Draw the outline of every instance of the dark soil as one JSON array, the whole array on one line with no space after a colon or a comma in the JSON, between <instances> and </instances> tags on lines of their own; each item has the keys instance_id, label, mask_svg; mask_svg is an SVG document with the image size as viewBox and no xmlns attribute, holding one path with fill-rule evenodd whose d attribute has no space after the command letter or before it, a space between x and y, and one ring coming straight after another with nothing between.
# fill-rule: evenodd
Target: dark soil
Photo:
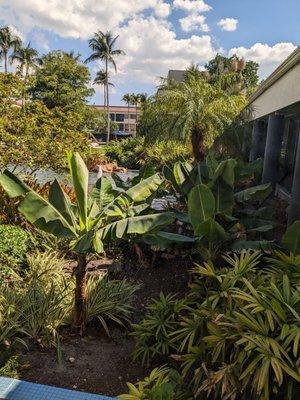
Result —
<instances>
[{"instance_id":1,"label":"dark soil","mask_svg":"<svg viewBox=\"0 0 300 400\"><path fill-rule=\"evenodd\" d=\"M35 348L22 355L20 359L20 378L26 380L40 383L112 396L127 392L126 382L135 383L146 376L154 365L149 368L142 367L139 362L133 362L132 353L134 346L134 342L127 332L112 327L110 339L101 330L97 332L94 328L89 330L87 335L82 338L66 333L62 345L62 363L58 363L57 353L55 349L47 350ZM165 259L166 255L160 255L156 260L153 267L136 267L130 262L124 266L116 268L117 272L112 272L113 278L120 278L125 277L143 285L137 293L133 318L135 322L142 318L146 307L153 298L158 298L160 292L184 294L187 289L188 271L192 266L191 262L180 259ZM114 263L108 269L114 271Z\"/></svg>"}]
</instances>

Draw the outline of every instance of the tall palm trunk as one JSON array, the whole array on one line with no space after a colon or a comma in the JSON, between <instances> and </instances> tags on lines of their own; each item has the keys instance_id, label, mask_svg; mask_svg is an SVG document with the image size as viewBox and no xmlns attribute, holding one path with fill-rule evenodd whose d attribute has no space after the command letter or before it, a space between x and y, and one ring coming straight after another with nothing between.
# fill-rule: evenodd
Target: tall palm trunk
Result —
<instances>
[{"instance_id":1,"label":"tall palm trunk","mask_svg":"<svg viewBox=\"0 0 300 400\"><path fill-rule=\"evenodd\" d=\"M6 74L8 71L8 62L7 57L8 59L8 54L6 50L3 51L4 57L4 69Z\"/></svg>"},{"instance_id":2,"label":"tall palm trunk","mask_svg":"<svg viewBox=\"0 0 300 400\"><path fill-rule=\"evenodd\" d=\"M138 116L138 102L135 103L136 118L135 133L135 138L137 135L137 130Z\"/></svg>"},{"instance_id":3,"label":"tall palm trunk","mask_svg":"<svg viewBox=\"0 0 300 400\"><path fill-rule=\"evenodd\" d=\"M199 162L200 161L204 161L205 157L204 140L204 133L201 129L197 127L193 127L191 132L192 136L192 143L193 153L195 160L195 161Z\"/></svg>"},{"instance_id":4,"label":"tall palm trunk","mask_svg":"<svg viewBox=\"0 0 300 400\"><path fill-rule=\"evenodd\" d=\"M130 121L129 123L130 117L130 105L129 101L127 102L128 110L127 122L128 124L128 133L130 133Z\"/></svg>"},{"instance_id":5,"label":"tall palm trunk","mask_svg":"<svg viewBox=\"0 0 300 400\"><path fill-rule=\"evenodd\" d=\"M26 94L27 84L29 72L29 67L27 64L25 68L24 83L23 91L22 102L22 107L24 107L26 103Z\"/></svg>"},{"instance_id":6,"label":"tall palm trunk","mask_svg":"<svg viewBox=\"0 0 300 400\"><path fill-rule=\"evenodd\" d=\"M108 61L106 58L106 65L105 63L106 71L106 90L107 108L107 143L109 143L110 137L110 115L109 98L109 93L108 76Z\"/></svg>"},{"instance_id":7,"label":"tall palm trunk","mask_svg":"<svg viewBox=\"0 0 300 400\"><path fill-rule=\"evenodd\" d=\"M106 106L106 84L104 84L103 87L103 97L104 95L103 99L104 109Z\"/></svg>"},{"instance_id":8,"label":"tall palm trunk","mask_svg":"<svg viewBox=\"0 0 300 400\"><path fill-rule=\"evenodd\" d=\"M86 269L87 265L86 254L78 254L77 260L78 260L77 266L75 272L76 281L75 294L75 299L74 322L74 326L77 332L82 335L84 333L86 321L86 297L87 299L86 292Z\"/></svg>"}]
</instances>

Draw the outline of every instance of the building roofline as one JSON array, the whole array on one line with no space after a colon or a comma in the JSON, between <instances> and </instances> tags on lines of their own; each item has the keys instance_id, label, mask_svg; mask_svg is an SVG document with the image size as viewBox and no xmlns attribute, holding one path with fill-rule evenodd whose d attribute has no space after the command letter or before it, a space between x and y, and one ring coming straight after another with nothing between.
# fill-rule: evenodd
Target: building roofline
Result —
<instances>
[{"instance_id":1,"label":"building roofline","mask_svg":"<svg viewBox=\"0 0 300 400\"><path fill-rule=\"evenodd\" d=\"M250 104L259 97L270 87L285 74L297 64L300 62L300 46L298 46L279 66L275 69L273 73L266 78L260 85L256 91L250 96L249 100L249 104Z\"/></svg>"},{"instance_id":2,"label":"building roofline","mask_svg":"<svg viewBox=\"0 0 300 400\"><path fill-rule=\"evenodd\" d=\"M117 105L110 105L110 108L119 108L126 109L127 111L128 107L129 106L119 105L121 106ZM105 108L107 107L102 104L93 104L90 106L97 107L104 107L102 108L106 107ZM128 108L134 108L135 110L135 107L136 106L132 105ZM139 110L140 108L138 105L137 109Z\"/></svg>"}]
</instances>

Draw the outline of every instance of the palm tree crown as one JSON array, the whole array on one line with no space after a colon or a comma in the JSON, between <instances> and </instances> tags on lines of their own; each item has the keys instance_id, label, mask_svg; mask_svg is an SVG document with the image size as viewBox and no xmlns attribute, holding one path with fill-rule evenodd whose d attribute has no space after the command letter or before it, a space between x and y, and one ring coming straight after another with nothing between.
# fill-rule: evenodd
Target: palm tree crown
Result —
<instances>
[{"instance_id":1,"label":"palm tree crown","mask_svg":"<svg viewBox=\"0 0 300 400\"><path fill-rule=\"evenodd\" d=\"M177 139L186 141L190 140L192 144L194 156L197 161L202 161L205 156L205 149L210 147L214 140L237 115L245 105L245 100L244 96L226 93L219 84L212 85L204 78L191 75L184 82L166 81L161 87L155 101L149 106L146 112L145 118L157 127L159 132L164 132L165 136L170 136ZM157 129L152 129L153 133Z\"/></svg>"},{"instance_id":2,"label":"palm tree crown","mask_svg":"<svg viewBox=\"0 0 300 400\"><path fill-rule=\"evenodd\" d=\"M29 42L26 47L18 46L16 48L10 58L12 62L15 61L19 62L20 66L20 71L23 76L24 69L25 71L25 79L27 78L30 68L34 68L35 67L39 64L38 51L32 47L31 46Z\"/></svg>"},{"instance_id":3,"label":"palm tree crown","mask_svg":"<svg viewBox=\"0 0 300 400\"><path fill-rule=\"evenodd\" d=\"M13 48L15 51L17 47L21 46L21 40L18 36L14 34L9 26L5 26L0 29L0 59L4 59L4 65L5 73L9 72L8 71L8 56L9 50Z\"/></svg>"},{"instance_id":4,"label":"palm tree crown","mask_svg":"<svg viewBox=\"0 0 300 400\"><path fill-rule=\"evenodd\" d=\"M103 86L104 105L105 108L106 104L106 98L107 100L106 89L107 85L113 87L114 87L114 84L111 82L109 82L110 76L105 72L106 71L102 69L97 72L95 77L93 83L94 84L98 85Z\"/></svg>"},{"instance_id":5,"label":"palm tree crown","mask_svg":"<svg viewBox=\"0 0 300 400\"><path fill-rule=\"evenodd\" d=\"M93 53L85 60L86 63L98 60L100 60L112 65L116 71L117 69L115 58L117 56L126 54L122 50L118 49L113 49L119 36L118 35L114 37L110 31L104 33L101 31L99 31L94 34L94 37L89 40L89 46Z\"/></svg>"}]
</instances>

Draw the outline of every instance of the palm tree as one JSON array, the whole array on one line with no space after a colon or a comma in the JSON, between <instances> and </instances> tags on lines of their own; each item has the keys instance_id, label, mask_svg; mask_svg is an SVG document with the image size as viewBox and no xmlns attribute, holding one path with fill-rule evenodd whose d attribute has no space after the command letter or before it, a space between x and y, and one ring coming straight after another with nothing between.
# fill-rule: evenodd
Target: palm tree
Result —
<instances>
[{"instance_id":1,"label":"palm tree","mask_svg":"<svg viewBox=\"0 0 300 400\"><path fill-rule=\"evenodd\" d=\"M107 142L109 142L110 134L110 121L109 98L109 92L108 71L109 65L112 65L116 72L117 68L115 58L116 57L125 54L121 49L115 49L115 45L117 40L119 36L112 37L114 36L109 30L105 33L99 31L94 34L94 37L89 40L89 46L93 53L85 60L86 64L88 62L99 60L104 61L105 65L106 81L106 95L107 117Z\"/></svg>"},{"instance_id":2,"label":"palm tree","mask_svg":"<svg viewBox=\"0 0 300 400\"><path fill-rule=\"evenodd\" d=\"M152 129L147 129L152 138L163 134L165 138L169 137L184 141L191 140L195 161L202 161L205 156L205 150L212 145L215 138L221 134L225 127L238 115L240 111L246 104L245 97L241 95L230 94L223 90L219 84L211 85L206 79L199 77L191 76L185 82L165 81L160 88L159 93L153 103L149 105L143 119L143 123Z\"/></svg>"},{"instance_id":3,"label":"palm tree","mask_svg":"<svg viewBox=\"0 0 300 400\"><path fill-rule=\"evenodd\" d=\"M0 59L4 59L4 70L6 74L8 71L8 56L9 50L13 48L15 52L17 47L21 46L21 40L18 36L14 34L9 26L5 26L0 29Z\"/></svg>"},{"instance_id":4,"label":"palm tree","mask_svg":"<svg viewBox=\"0 0 300 400\"><path fill-rule=\"evenodd\" d=\"M105 71L106 70L99 70L96 74L95 78L93 82L94 84L98 85L103 86L104 103L104 107L106 107L106 100L107 96L106 91L106 81L108 81L108 86L114 87L114 84L110 82L109 81L109 75L107 80L107 75Z\"/></svg>"},{"instance_id":5,"label":"palm tree","mask_svg":"<svg viewBox=\"0 0 300 400\"><path fill-rule=\"evenodd\" d=\"M136 94L132 93L131 96L131 103L135 106L136 122L137 124L138 114L138 106L140 103L140 94Z\"/></svg>"},{"instance_id":6,"label":"palm tree","mask_svg":"<svg viewBox=\"0 0 300 400\"><path fill-rule=\"evenodd\" d=\"M21 75L24 77L24 84L22 104L24 107L26 99L26 87L30 70L31 69L36 67L40 62L38 56L38 51L30 46L30 41L26 47L17 46L10 58L12 62L15 61L19 62Z\"/></svg>"},{"instance_id":7,"label":"palm tree","mask_svg":"<svg viewBox=\"0 0 300 400\"><path fill-rule=\"evenodd\" d=\"M147 105L149 101L149 97L147 93L140 93L139 96L139 103L141 107L142 112L144 112L146 109Z\"/></svg>"},{"instance_id":8,"label":"palm tree","mask_svg":"<svg viewBox=\"0 0 300 400\"><path fill-rule=\"evenodd\" d=\"M129 132L129 127L130 111L130 106L132 103L132 95L130 93L126 93L125 95L124 93L124 97L123 95L122 101L126 103L128 108L128 118L127 116L128 124L128 130Z\"/></svg>"}]
</instances>

